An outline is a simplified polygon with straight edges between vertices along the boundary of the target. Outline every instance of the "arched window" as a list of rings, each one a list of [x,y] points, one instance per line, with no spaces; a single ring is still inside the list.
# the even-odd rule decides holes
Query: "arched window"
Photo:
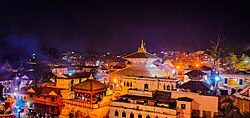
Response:
[[[130,87],[132,87],[132,82],[130,82]]]
[[[170,86],[168,84],[167,89],[168,90],[170,90]]]
[[[139,113],[138,118],[142,118],[142,115],[140,114]]]
[[[150,118],[149,114],[147,117],[146,115],[146,118]]]
[[[224,78],[224,84],[228,84],[228,78]]]
[[[119,113],[116,109],[115,114],[115,116],[119,116]]]
[[[124,82],[124,86],[126,86],[126,82]]]
[[[129,82],[127,82],[127,87],[129,87]]]
[[[130,118],[134,118],[134,114],[132,113],[130,113]]]
[[[172,84],[171,86],[171,90],[174,90],[174,86]]]
[[[144,90],[148,90],[148,84],[146,84],[148,83],[144,84]]]
[[[122,115],[122,117],[126,117],[126,114],[123,110]]]

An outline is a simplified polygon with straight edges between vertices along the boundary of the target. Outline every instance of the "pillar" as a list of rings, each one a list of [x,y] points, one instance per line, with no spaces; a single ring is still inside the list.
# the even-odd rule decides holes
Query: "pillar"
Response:
[[[203,110],[200,110],[200,117],[204,116],[203,115]]]
[[[211,118],[215,117],[214,116],[214,112],[211,111]]]

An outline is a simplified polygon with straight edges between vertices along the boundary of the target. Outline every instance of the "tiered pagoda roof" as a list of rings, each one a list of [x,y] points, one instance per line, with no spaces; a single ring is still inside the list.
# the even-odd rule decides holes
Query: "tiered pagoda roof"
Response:
[[[76,86],[71,87],[74,89],[72,90],[78,90],[91,91],[102,90],[106,90],[107,88],[107,86],[98,81],[93,78],[92,73],[89,78],[86,80],[80,83],[75,85]]]
[[[158,59],[160,59],[160,58],[154,55],[147,52],[146,51],[145,45],[143,41],[143,39],[140,47],[139,47],[137,52],[135,52],[123,57],[125,59],[131,62],[132,64],[132,66],[129,66],[121,70],[115,72],[112,74],[124,76],[141,77],[139,76],[146,77],[165,77],[168,75],[165,72],[158,69],[156,69],[152,67],[150,67],[150,63],[151,64]]]
[[[155,69],[150,69],[145,66],[132,66],[134,65],[131,66],[115,72],[113,74],[125,76],[132,76],[137,77],[141,76],[146,77],[162,77],[166,76],[166,73],[163,71]]]

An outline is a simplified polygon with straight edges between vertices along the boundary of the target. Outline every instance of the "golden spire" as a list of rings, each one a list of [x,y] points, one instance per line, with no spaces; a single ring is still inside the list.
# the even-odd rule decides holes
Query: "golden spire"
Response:
[[[94,79],[93,74],[92,76],[92,72],[90,76],[88,79]]]
[[[141,44],[142,45],[138,48],[138,52],[146,52],[145,43],[143,42],[143,38]]]

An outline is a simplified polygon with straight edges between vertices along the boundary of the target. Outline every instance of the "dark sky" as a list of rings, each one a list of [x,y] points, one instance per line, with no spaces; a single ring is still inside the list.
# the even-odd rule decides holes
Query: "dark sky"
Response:
[[[72,1],[56,0],[58,1],[46,0],[39,1],[35,0],[29,1],[23,0],[11,1],[13,0],[0,1],[0,36],[1,40],[11,40],[12,43],[28,46],[33,44],[25,44],[28,42],[38,43],[40,45],[50,47],[56,47],[62,50],[73,50],[82,51],[88,49],[96,49],[106,51],[125,52],[134,51],[138,48],[141,38],[144,38],[148,50],[151,52],[163,50],[196,50],[209,48],[209,40],[217,40],[217,34],[221,35],[227,38],[231,42],[241,48],[250,47],[250,16],[249,3],[235,0],[234,2],[229,0],[221,1],[206,1],[202,0],[192,1],[186,0],[182,1],[152,0],[146,0],[142,1],[136,0],[120,0],[108,1],[110,0],[95,1],[91,0],[87,1]]]

